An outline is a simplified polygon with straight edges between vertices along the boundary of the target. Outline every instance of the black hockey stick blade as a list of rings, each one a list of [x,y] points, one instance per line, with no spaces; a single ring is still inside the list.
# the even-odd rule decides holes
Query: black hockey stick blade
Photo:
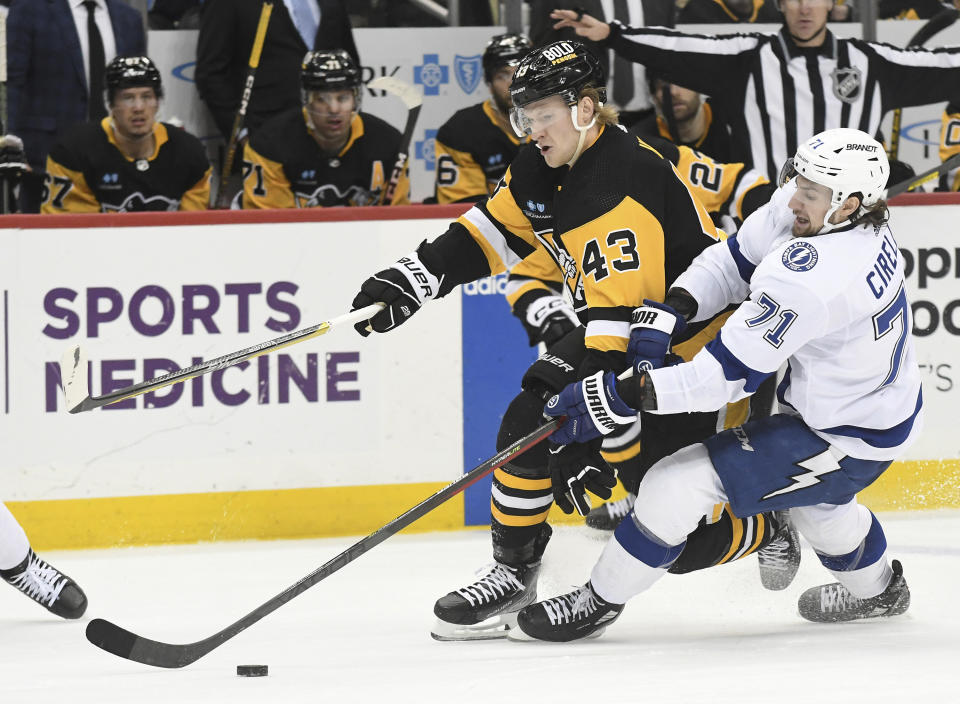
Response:
[[[940,11],[926,22],[909,41],[906,48],[920,48],[932,37],[953,24],[960,16],[960,10],[950,7]],[[895,108],[893,112],[889,154],[889,159],[898,159],[900,129],[902,114],[902,108]]]
[[[930,181],[951,170],[960,166],[960,153],[958,153],[938,165],[911,178],[900,182],[890,187],[885,193],[883,197],[888,200],[896,196],[910,191],[929,181]]]
[[[234,365],[239,363],[324,334],[334,327],[347,323],[351,324],[370,318],[383,308],[384,304],[376,303],[316,325],[293,332],[265,342],[182,369],[113,391],[102,396],[89,396],[87,357],[78,344],[66,350],[60,361],[61,379],[65,396],[67,410],[72,414],[91,410],[150,392]]]
[[[960,16],[960,10],[950,7],[940,11],[928,20],[917,32],[910,40],[906,47],[921,47],[930,39],[937,34],[953,24]]]
[[[103,619],[93,619],[87,624],[86,637],[94,645],[121,658],[160,668],[181,668],[189,665],[243,631],[297,596],[417,520],[510,460],[542,441],[555,431],[565,419],[560,417],[544,424],[468,472],[455,481],[353,545],[317,569],[239,620],[208,638],[189,644],[170,644],[145,638]]]

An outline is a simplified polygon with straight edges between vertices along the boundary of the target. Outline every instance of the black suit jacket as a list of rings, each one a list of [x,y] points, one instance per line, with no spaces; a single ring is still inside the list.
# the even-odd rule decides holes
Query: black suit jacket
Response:
[[[313,47],[306,47],[282,0],[275,0],[247,112],[246,123],[251,132],[272,116],[300,103],[299,69],[305,53],[310,49],[344,49],[359,61],[344,0],[317,0],[322,15]],[[262,0],[205,0],[202,10],[198,43],[195,79],[201,97],[208,106],[221,133],[228,138],[240,102],[250,56],[262,6]]]
[[[74,20],[67,0],[15,0],[11,5],[7,20],[7,91],[9,123],[5,128],[23,139],[29,163],[37,170],[45,169],[46,156],[58,136],[73,125],[87,121],[89,96],[82,53]],[[119,0],[106,0],[118,55],[141,55],[146,53],[146,40],[140,13]],[[102,100],[104,96],[94,96],[94,100]]]

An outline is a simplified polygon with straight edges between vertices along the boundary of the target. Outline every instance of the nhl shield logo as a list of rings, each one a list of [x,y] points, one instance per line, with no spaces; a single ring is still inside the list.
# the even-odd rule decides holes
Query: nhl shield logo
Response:
[[[859,96],[862,83],[862,73],[860,69],[853,67],[848,67],[844,68],[836,68],[832,74],[834,95],[840,100],[849,103],[854,103]]]
[[[454,71],[457,82],[461,88],[466,93],[472,93],[479,83],[482,74],[481,67],[481,55],[465,57],[459,55],[455,55],[454,62]]]

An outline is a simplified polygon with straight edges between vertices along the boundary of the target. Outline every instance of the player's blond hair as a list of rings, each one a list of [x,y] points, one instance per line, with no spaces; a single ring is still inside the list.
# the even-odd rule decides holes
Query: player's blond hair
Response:
[[[579,96],[581,99],[585,97],[590,98],[595,107],[596,120],[598,125],[616,125],[619,121],[619,113],[616,109],[606,104],[601,104],[598,89],[593,86],[586,86],[580,91]]]

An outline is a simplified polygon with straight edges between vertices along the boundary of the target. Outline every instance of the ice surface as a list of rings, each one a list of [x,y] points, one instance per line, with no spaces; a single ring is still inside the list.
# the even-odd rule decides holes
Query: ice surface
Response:
[[[92,647],[82,635],[87,618],[103,617],[145,636],[183,644],[211,635],[278,593],[352,543],[355,539],[232,543],[55,553],[42,555],[80,582],[91,600],[86,619],[63,623],[7,586],[0,584],[0,702],[137,702],[442,702],[447,703],[578,702],[593,694],[611,702],[757,702],[791,704],[960,701],[960,539],[960,512],[881,515],[893,556],[902,560],[914,601],[906,616],[875,622],[827,625],[806,623],[796,613],[796,598],[805,588],[831,580],[806,544],[797,581],[785,592],[765,592],[760,585],[755,558],[700,573],[667,577],[630,603],[618,622],[599,640],[573,644],[514,643],[507,641],[440,643],[429,638],[433,601],[446,592],[469,581],[490,555],[488,532],[483,530],[393,537],[184,670],[160,670],[122,660]],[[587,528],[560,527],[546,552],[540,594],[544,598],[584,582],[604,540]],[[240,678],[234,673],[237,664],[268,664],[268,678]]]

